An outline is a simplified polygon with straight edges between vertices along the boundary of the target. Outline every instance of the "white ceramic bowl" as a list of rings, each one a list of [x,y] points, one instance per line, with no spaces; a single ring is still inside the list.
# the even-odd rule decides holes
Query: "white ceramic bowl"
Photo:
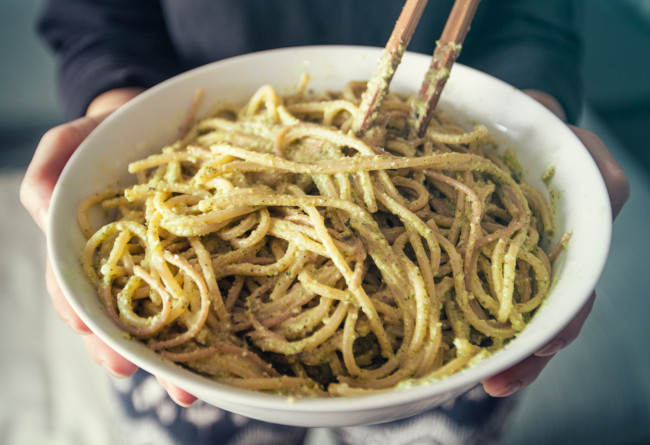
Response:
[[[502,350],[476,365],[440,381],[420,386],[360,397],[301,399],[296,400],[232,388],[205,378],[164,360],[139,342],[127,339],[106,315],[95,292],[83,275],[78,261],[85,241],[75,221],[76,207],[83,197],[112,185],[132,181],[126,170],[127,163],[143,157],[173,139],[197,89],[205,89],[204,111],[217,100],[244,101],[262,84],[271,84],[281,92],[291,91],[304,71],[311,75],[311,88],[340,90],[348,80],[367,80],[372,75],[381,52],[379,48],[330,46],[281,49],[241,56],[207,65],[171,79],[147,91],[104,121],[83,143],[68,162],[56,187],[50,209],[49,232],[49,252],[58,281],[67,298],[84,322],[108,345],[141,368],[165,378],[211,404],[249,417],[277,423],[304,426],[340,426],[383,422],[416,414],[450,399],[471,388],[480,381],[519,362],[546,343],[566,325],[583,305],[595,286],[606,261],[611,233],[610,205],[604,183],[590,155],[570,130],[550,112],[515,88],[480,72],[458,64],[454,67],[438,107],[466,122],[480,122],[489,127],[498,138],[503,148],[515,150],[528,182],[542,190],[546,189],[540,178],[551,167],[556,168],[551,187],[561,192],[556,207],[559,232],[568,231],[573,234],[569,247],[556,269],[556,278],[547,302],[522,333]],[[390,87],[395,91],[415,93],[429,65],[430,56],[406,53]]]

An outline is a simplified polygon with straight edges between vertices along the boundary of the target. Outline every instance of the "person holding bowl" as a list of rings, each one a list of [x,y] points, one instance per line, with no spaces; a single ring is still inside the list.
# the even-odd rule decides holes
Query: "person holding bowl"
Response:
[[[123,0],[48,0],[39,21],[39,32],[58,58],[60,93],[69,122],[49,130],[41,139],[22,183],[21,200],[38,225],[45,231],[50,199],[58,176],[75,149],[104,118],[144,90],[179,73],[216,60],[260,50],[301,45],[330,44],[384,45],[402,5],[398,2],[343,1],[315,2],[299,1],[210,2],[206,1],[180,2],[145,0],[136,3]],[[485,0],[478,9],[459,61],[503,80],[523,90],[566,122],[593,156],[607,187],[615,217],[630,194],[626,176],[597,136],[586,130],[573,126],[579,117],[581,104],[580,45],[576,25],[578,10],[577,1],[555,0],[542,3],[531,0],[505,1]],[[210,437],[223,443],[236,443],[237,438],[258,434],[258,443],[300,443],[307,432],[302,428],[280,426],[228,416],[216,408],[197,402],[195,396],[159,378],[160,383],[177,405],[200,411],[212,421],[200,431],[189,415],[176,417],[165,425],[154,407],[167,401],[156,397],[145,410],[135,406],[130,395],[153,379],[111,349],[89,330],[67,302],[48,264],[46,282],[57,314],[73,329],[81,334],[89,355],[112,376],[130,379],[129,392],[119,394],[121,416],[132,440],[139,436],[132,432],[154,421],[158,435],[171,443],[198,443],[198,437]],[[355,443],[379,428],[386,443],[396,443],[392,438],[406,437],[409,430],[422,427],[421,419],[437,418],[422,435],[435,443],[481,443],[496,438],[516,400],[512,395],[534,381],[551,358],[576,338],[596,298],[593,293],[587,304],[553,341],[517,365],[483,381],[481,386],[428,413],[380,426],[342,428],[336,432],[343,443]],[[431,54],[453,2],[439,1],[428,4],[408,50]]]

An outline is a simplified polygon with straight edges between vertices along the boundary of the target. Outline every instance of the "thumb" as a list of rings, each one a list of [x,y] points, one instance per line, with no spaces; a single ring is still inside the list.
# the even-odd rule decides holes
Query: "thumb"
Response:
[[[42,230],[45,231],[49,206],[54,187],[65,165],[73,153],[81,143],[100,122],[104,119],[106,115],[101,116],[83,117],[50,129],[44,134],[39,143],[21,184],[20,195],[21,202]]]

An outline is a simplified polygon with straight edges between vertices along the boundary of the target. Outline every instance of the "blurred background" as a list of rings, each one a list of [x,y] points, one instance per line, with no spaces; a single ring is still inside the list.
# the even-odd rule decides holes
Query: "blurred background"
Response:
[[[648,274],[650,246],[650,142],[650,0],[584,0],[583,33],[586,53],[584,63],[586,106],[581,124],[600,135],[629,176],[633,195],[615,224],[610,261],[597,289],[598,299],[579,339],[554,359],[534,385],[523,393],[523,400],[510,425],[504,444],[650,444],[650,327],[645,323],[650,317],[650,300],[644,280]],[[11,445],[38,444],[113,444],[112,426],[106,412],[107,394],[105,373],[86,356],[80,339],[55,317],[43,282],[45,240],[18,202],[19,183],[41,135],[49,128],[63,121],[56,99],[53,61],[34,34],[34,19],[41,3],[36,0],[0,0],[0,244],[2,252],[0,267],[0,443]],[[311,437],[327,437],[327,431],[318,431]]]

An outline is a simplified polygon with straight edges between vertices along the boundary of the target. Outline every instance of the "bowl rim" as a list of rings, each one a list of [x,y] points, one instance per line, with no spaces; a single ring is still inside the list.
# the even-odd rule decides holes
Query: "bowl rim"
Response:
[[[611,214],[602,218],[603,222],[610,221],[602,230],[606,237],[600,240],[600,248],[594,269],[600,270],[594,281],[584,285],[585,295],[573,299],[573,310],[566,314],[563,321],[542,335],[529,340],[526,350],[516,347],[517,342],[512,342],[494,354],[509,358],[507,361],[486,359],[476,366],[441,379],[434,384],[417,384],[402,390],[391,389],[387,391],[357,396],[326,398],[293,398],[235,388],[215,381],[162,360],[152,362],[127,347],[122,339],[106,335],[101,325],[89,316],[78,297],[68,284],[64,271],[60,269],[63,239],[53,235],[61,232],[57,218],[57,207],[64,194],[61,185],[78,167],[75,161],[81,152],[88,150],[97,136],[114,121],[119,121],[126,110],[147,102],[149,98],[183,80],[189,75],[214,70],[217,65],[221,68],[268,55],[281,56],[286,53],[297,52],[310,56],[323,51],[335,51],[342,54],[361,51],[378,57],[382,48],[354,45],[315,45],[276,49],[240,55],[203,65],[170,78],[147,90],[106,118],[82,143],[67,162],[53,192],[47,228],[50,235],[47,239],[48,253],[54,273],[67,301],[83,321],[99,338],[116,351],[142,368],[182,386],[189,392],[200,392],[206,390],[205,384],[209,382],[207,390],[216,393],[227,402],[248,405],[263,409],[290,409],[308,412],[350,412],[384,407],[406,405],[419,400],[430,398],[450,390],[471,387],[481,379],[497,374],[530,355],[530,350],[537,350],[556,335],[576,313],[575,308],[584,304],[591,293],[605,265],[611,239]],[[473,76],[486,77],[496,84],[513,88],[504,82],[473,68],[457,63],[453,70],[469,72]],[[527,96],[521,99],[529,101],[528,106],[535,107],[542,113],[559,122],[558,118],[533,99]],[[587,150],[563,122],[566,134],[562,136]],[[431,56],[406,51],[404,59]],[[594,192],[602,194],[606,189],[601,177],[601,189]],[[594,162],[591,168],[597,168]]]

